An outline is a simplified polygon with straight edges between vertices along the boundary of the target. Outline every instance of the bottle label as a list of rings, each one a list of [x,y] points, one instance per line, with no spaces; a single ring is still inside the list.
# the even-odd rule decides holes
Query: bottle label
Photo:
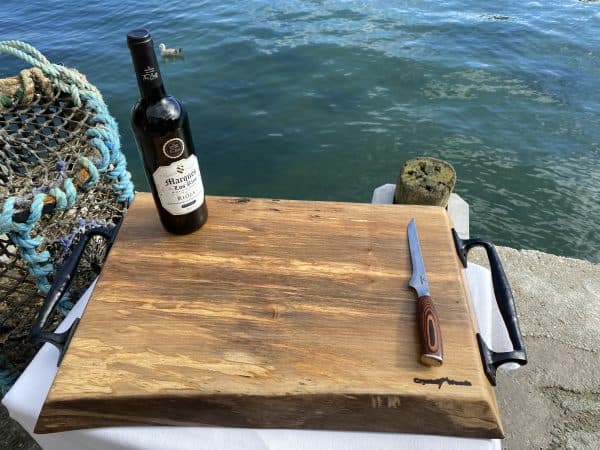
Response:
[[[185,146],[183,140],[179,138],[171,138],[163,144],[162,148],[164,155],[171,159],[175,159],[180,157],[183,154]]]
[[[160,166],[153,174],[153,178],[161,204],[168,212],[174,215],[182,215],[190,213],[200,207],[204,201],[204,190],[197,158],[194,154],[188,157],[174,162],[166,166]]]

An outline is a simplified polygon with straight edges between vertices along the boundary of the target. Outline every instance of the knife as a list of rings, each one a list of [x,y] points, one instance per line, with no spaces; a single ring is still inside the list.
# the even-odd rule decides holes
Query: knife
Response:
[[[408,284],[416,291],[418,298],[418,315],[419,331],[422,342],[422,348],[421,363],[431,366],[440,366],[443,362],[443,356],[442,339],[439,324],[438,316],[431,298],[417,230],[414,218],[410,219],[407,230],[412,267],[412,276]]]

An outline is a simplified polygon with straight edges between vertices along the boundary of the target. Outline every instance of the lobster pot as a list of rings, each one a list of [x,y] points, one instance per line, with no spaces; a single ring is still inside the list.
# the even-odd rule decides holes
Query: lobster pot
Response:
[[[27,44],[17,41],[0,42],[0,52],[22,59],[33,66],[14,76],[0,79],[0,374],[0,386],[6,391],[8,373],[16,374],[29,360],[36,349],[23,344],[38,310],[54,279],[83,232],[96,227],[115,227],[124,215],[134,194],[124,155],[121,151],[117,124],[110,114],[99,91],[77,70],[50,63],[39,51]],[[100,239],[87,248],[70,291],[60,303],[59,311],[66,312],[72,300],[95,279],[103,260],[104,244]],[[19,353],[18,346],[26,349]]]

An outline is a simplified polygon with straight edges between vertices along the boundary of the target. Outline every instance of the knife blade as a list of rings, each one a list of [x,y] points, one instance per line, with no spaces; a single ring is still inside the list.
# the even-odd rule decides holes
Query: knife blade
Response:
[[[430,295],[430,291],[415,221],[412,217],[408,224],[407,231],[412,268],[412,276],[408,284],[416,291],[418,299],[418,317],[419,331],[422,343],[421,363],[431,366],[440,366],[443,362],[443,355],[442,338],[440,329],[438,316]]]

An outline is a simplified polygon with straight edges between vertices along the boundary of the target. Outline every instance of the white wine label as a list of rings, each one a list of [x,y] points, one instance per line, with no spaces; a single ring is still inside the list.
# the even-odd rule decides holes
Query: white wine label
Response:
[[[153,178],[161,204],[168,212],[174,215],[181,215],[190,213],[200,207],[204,201],[204,190],[197,158],[194,154],[187,158],[176,161],[167,166],[160,166],[153,174]]]

